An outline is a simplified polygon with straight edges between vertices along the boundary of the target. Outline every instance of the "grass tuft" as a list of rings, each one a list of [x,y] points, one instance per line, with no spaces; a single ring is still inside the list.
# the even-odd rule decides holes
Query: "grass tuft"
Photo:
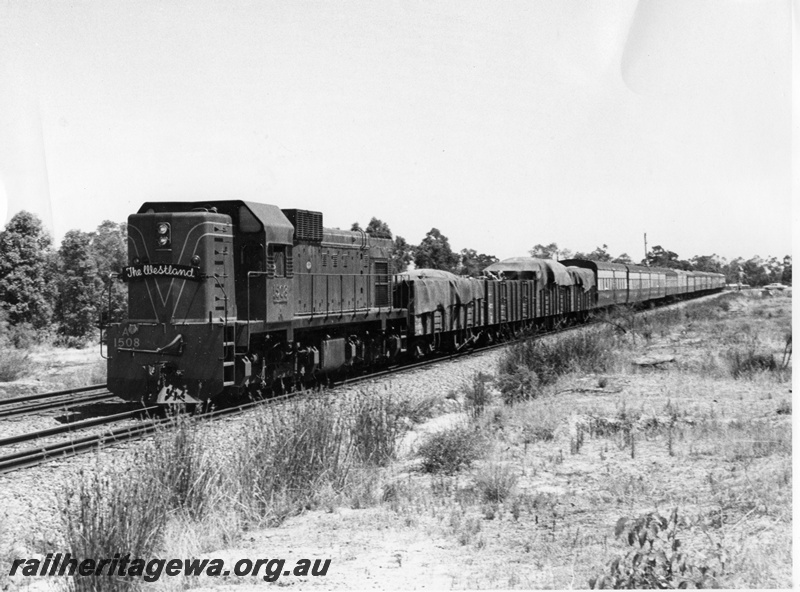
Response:
[[[517,476],[508,464],[496,462],[490,462],[479,470],[476,479],[476,487],[480,494],[481,498],[484,502],[495,503],[502,503],[511,497],[518,480]]]
[[[67,550],[73,557],[94,558],[113,557],[116,552],[130,553],[131,557],[154,557],[158,547],[160,530],[165,525],[169,508],[169,499],[160,481],[146,478],[150,458],[145,454],[137,454],[133,460],[132,467],[143,467],[137,470],[122,464],[81,473],[79,477],[67,490],[64,496],[62,513]],[[134,581],[117,576],[80,577],[76,575],[71,583],[77,592],[100,590],[118,591],[135,589]]]
[[[363,464],[378,466],[385,466],[396,457],[397,444],[402,431],[402,425],[397,414],[398,410],[390,395],[383,394],[371,396],[367,393],[361,393],[353,403],[353,421],[352,434],[353,444],[359,459]]]

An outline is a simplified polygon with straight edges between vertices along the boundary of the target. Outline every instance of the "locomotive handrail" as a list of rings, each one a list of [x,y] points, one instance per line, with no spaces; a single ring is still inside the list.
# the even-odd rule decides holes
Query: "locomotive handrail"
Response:
[[[112,289],[114,282],[113,280],[119,278],[120,274],[115,272],[109,273],[109,280],[107,288],[107,301],[108,305],[106,313],[107,319],[111,319],[111,303]],[[100,347],[100,354],[102,359],[109,359],[109,357],[103,353],[104,337],[105,324],[101,316],[99,341]]]
[[[170,343],[160,348],[153,349],[121,348],[117,348],[117,351],[120,351],[134,353],[140,353],[159,354],[179,356],[182,355],[185,344],[182,334],[178,334]],[[177,345],[177,352],[168,351],[176,347]]]

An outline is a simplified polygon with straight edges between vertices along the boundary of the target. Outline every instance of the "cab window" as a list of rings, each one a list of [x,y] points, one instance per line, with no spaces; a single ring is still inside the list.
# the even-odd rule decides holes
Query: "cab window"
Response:
[[[274,277],[286,277],[286,247],[282,245],[270,245],[268,249],[268,260],[274,270]]]

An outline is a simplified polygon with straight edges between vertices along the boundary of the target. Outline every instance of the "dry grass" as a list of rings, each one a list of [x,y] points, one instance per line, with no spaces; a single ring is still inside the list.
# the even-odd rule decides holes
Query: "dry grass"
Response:
[[[614,526],[623,517],[631,524],[652,512],[679,510],[683,576],[699,583],[707,574],[723,587],[788,587],[791,583],[791,409],[787,388],[791,370],[790,361],[781,373],[767,368],[736,378],[725,357],[730,348],[756,343],[759,351],[780,361],[786,344],[791,299],[779,297],[767,300],[737,293],[672,311],[648,313],[649,321],[637,320],[633,330],[613,336],[618,359],[604,368],[602,378],[573,363],[548,386],[536,385],[538,396],[513,405],[487,404],[471,430],[482,435],[487,453],[440,482],[409,475],[410,484],[394,488],[389,509],[405,518],[414,528],[430,530],[433,520],[441,533],[469,550],[468,557],[480,559],[481,570],[451,555],[461,575],[453,579],[453,587],[569,588],[589,586],[589,580],[609,573],[613,562],[625,558],[631,547],[615,537]],[[676,362],[663,368],[641,369],[628,361],[660,350],[675,355]],[[499,369],[518,373],[518,366],[506,364]]]
[[[502,378],[467,385],[465,411],[456,422],[440,421],[406,458],[394,447],[401,432],[442,411],[442,392],[415,401],[395,400],[387,393],[365,393],[341,400],[313,399],[250,419],[236,432],[209,441],[187,432],[152,448],[163,468],[142,481],[160,484],[150,495],[172,510],[160,523],[158,550],[178,556],[243,544],[242,529],[268,523],[270,536],[314,537],[320,554],[343,553],[339,571],[327,585],[348,587],[370,570],[397,588],[431,584],[459,588],[587,588],[591,579],[622,572],[636,577],[627,531],[656,514],[669,517],[674,508],[681,519],[670,542],[680,539],[683,564],[699,569],[705,566],[722,587],[787,587],[791,586],[792,495],[790,362],[782,363],[792,300],[784,294],[768,300],[735,293],[674,311],[652,312],[630,321],[625,334],[608,327],[613,357],[598,356],[601,363],[578,364],[568,346],[558,345],[555,377],[535,383],[536,395],[508,405],[499,394]],[[768,370],[734,378],[725,352],[755,344],[757,353],[775,357],[784,373]],[[674,363],[645,369],[630,361],[659,352],[675,357]],[[177,589],[191,585],[176,578],[162,584]],[[421,559],[414,564],[409,548],[422,545]],[[630,529],[614,536],[621,518]]]

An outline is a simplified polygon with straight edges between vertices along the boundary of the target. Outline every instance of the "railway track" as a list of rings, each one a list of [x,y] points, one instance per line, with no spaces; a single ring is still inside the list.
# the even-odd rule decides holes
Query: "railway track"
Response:
[[[175,417],[159,417],[145,420],[139,424],[106,431],[102,433],[83,436],[56,443],[34,447],[0,456],[0,474],[40,465],[53,460],[63,459],[93,450],[142,438],[151,434],[175,421]],[[52,428],[17,435],[0,439],[0,447],[20,444],[58,435],[72,433],[89,428],[111,424],[126,420],[144,416],[159,411],[159,405],[140,408],[114,415],[90,419]],[[330,383],[330,387],[356,384],[400,372],[416,370],[433,364],[467,355],[479,351],[486,351],[507,345],[509,341],[483,347],[478,350],[460,352],[428,359],[406,365],[387,368],[368,374]],[[288,394],[254,401],[235,406],[214,410],[194,416],[203,421],[207,421],[240,414],[265,404],[279,404],[305,391],[298,391]]]
[[[73,456],[93,450],[142,438],[175,421],[175,417],[159,417],[146,420],[139,424],[73,439],[63,442],[23,450],[0,456],[0,474],[43,464],[49,461]],[[0,447],[16,444],[112,423],[143,416],[158,410],[159,406],[149,406],[110,416],[95,418],[57,427],[0,439]],[[390,367],[364,375],[331,382],[328,386],[332,388],[376,379],[400,372],[412,371],[474,353],[485,352],[513,344],[515,339],[417,361],[412,363]],[[203,421],[238,415],[265,404],[279,404],[305,391],[304,390],[207,412],[194,416]],[[598,320],[536,333],[537,338],[585,328],[590,325],[599,324]],[[72,390],[72,392],[103,388],[104,384]]]
[[[105,384],[87,386],[44,393],[22,396],[0,400],[0,419],[55,409],[59,409],[87,403],[119,399],[107,390]]]

